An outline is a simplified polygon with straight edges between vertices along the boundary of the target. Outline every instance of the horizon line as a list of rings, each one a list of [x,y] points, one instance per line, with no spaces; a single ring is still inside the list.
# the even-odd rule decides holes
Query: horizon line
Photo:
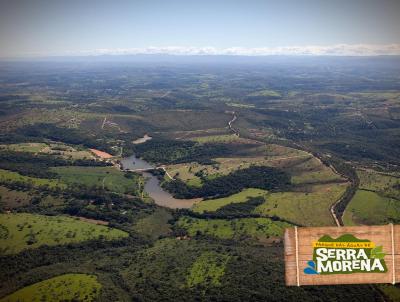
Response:
[[[92,50],[78,51],[68,51],[48,53],[39,52],[33,53],[24,53],[12,55],[6,55],[0,56],[0,59],[15,59],[73,57],[88,57],[111,56],[146,55],[160,55],[183,56],[240,56],[251,57],[274,56],[356,56],[360,57],[367,56],[396,56],[400,55],[400,43],[395,43],[391,44],[345,44],[323,45],[292,46],[274,47],[236,47],[218,48],[210,46],[201,47],[185,46],[166,46],[164,47],[152,46],[141,48],[101,48]]]

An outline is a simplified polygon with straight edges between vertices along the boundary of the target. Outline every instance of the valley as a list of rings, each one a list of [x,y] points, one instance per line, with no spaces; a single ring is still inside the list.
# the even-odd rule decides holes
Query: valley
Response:
[[[1,301],[17,301],[27,293],[52,300],[50,292],[87,301],[188,301],[193,299],[220,301],[235,297],[240,301],[273,301],[277,295],[284,301],[346,300],[359,301],[394,301],[400,291],[397,286],[386,287],[359,285],[289,288],[284,285],[282,236],[285,228],[292,226],[328,226],[399,223],[400,219],[400,181],[399,158],[400,100],[398,58],[382,58],[367,62],[365,58],[309,58],[285,62],[268,59],[229,64],[208,62],[206,57],[190,64],[161,62],[143,63],[128,61],[125,65],[112,62],[89,62],[85,67],[75,62],[48,62],[38,65],[33,62],[2,62],[0,77],[0,293]],[[362,75],[375,70],[368,82]]]

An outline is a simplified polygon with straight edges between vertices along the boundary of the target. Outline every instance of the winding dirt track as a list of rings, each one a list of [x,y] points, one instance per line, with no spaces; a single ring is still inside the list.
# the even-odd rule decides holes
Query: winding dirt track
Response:
[[[231,119],[228,123],[228,128],[232,131],[238,136],[239,136],[239,132],[235,129],[233,128],[232,124],[237,120],[237,116],[235,112],[233,112],[233,116],[232,121]]]

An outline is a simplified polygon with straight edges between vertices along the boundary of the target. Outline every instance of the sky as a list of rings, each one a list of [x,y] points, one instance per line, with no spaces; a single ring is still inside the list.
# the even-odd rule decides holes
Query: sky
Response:
[[[228,54],[257,55],[280,54],[328,54],[347,55],[400,54],[400,0],[193,0],[4,0],[0,0],[0,57],[64,55],[120,54],[141,53],[198,54]]]

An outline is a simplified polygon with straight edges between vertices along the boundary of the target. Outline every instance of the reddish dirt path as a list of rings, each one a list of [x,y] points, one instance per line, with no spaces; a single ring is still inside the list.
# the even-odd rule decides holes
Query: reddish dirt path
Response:
[[[112,157],[114,157],[110,154],[96,149],[91,149],[89,150],[97,156],[103,159],[108,159]]]

